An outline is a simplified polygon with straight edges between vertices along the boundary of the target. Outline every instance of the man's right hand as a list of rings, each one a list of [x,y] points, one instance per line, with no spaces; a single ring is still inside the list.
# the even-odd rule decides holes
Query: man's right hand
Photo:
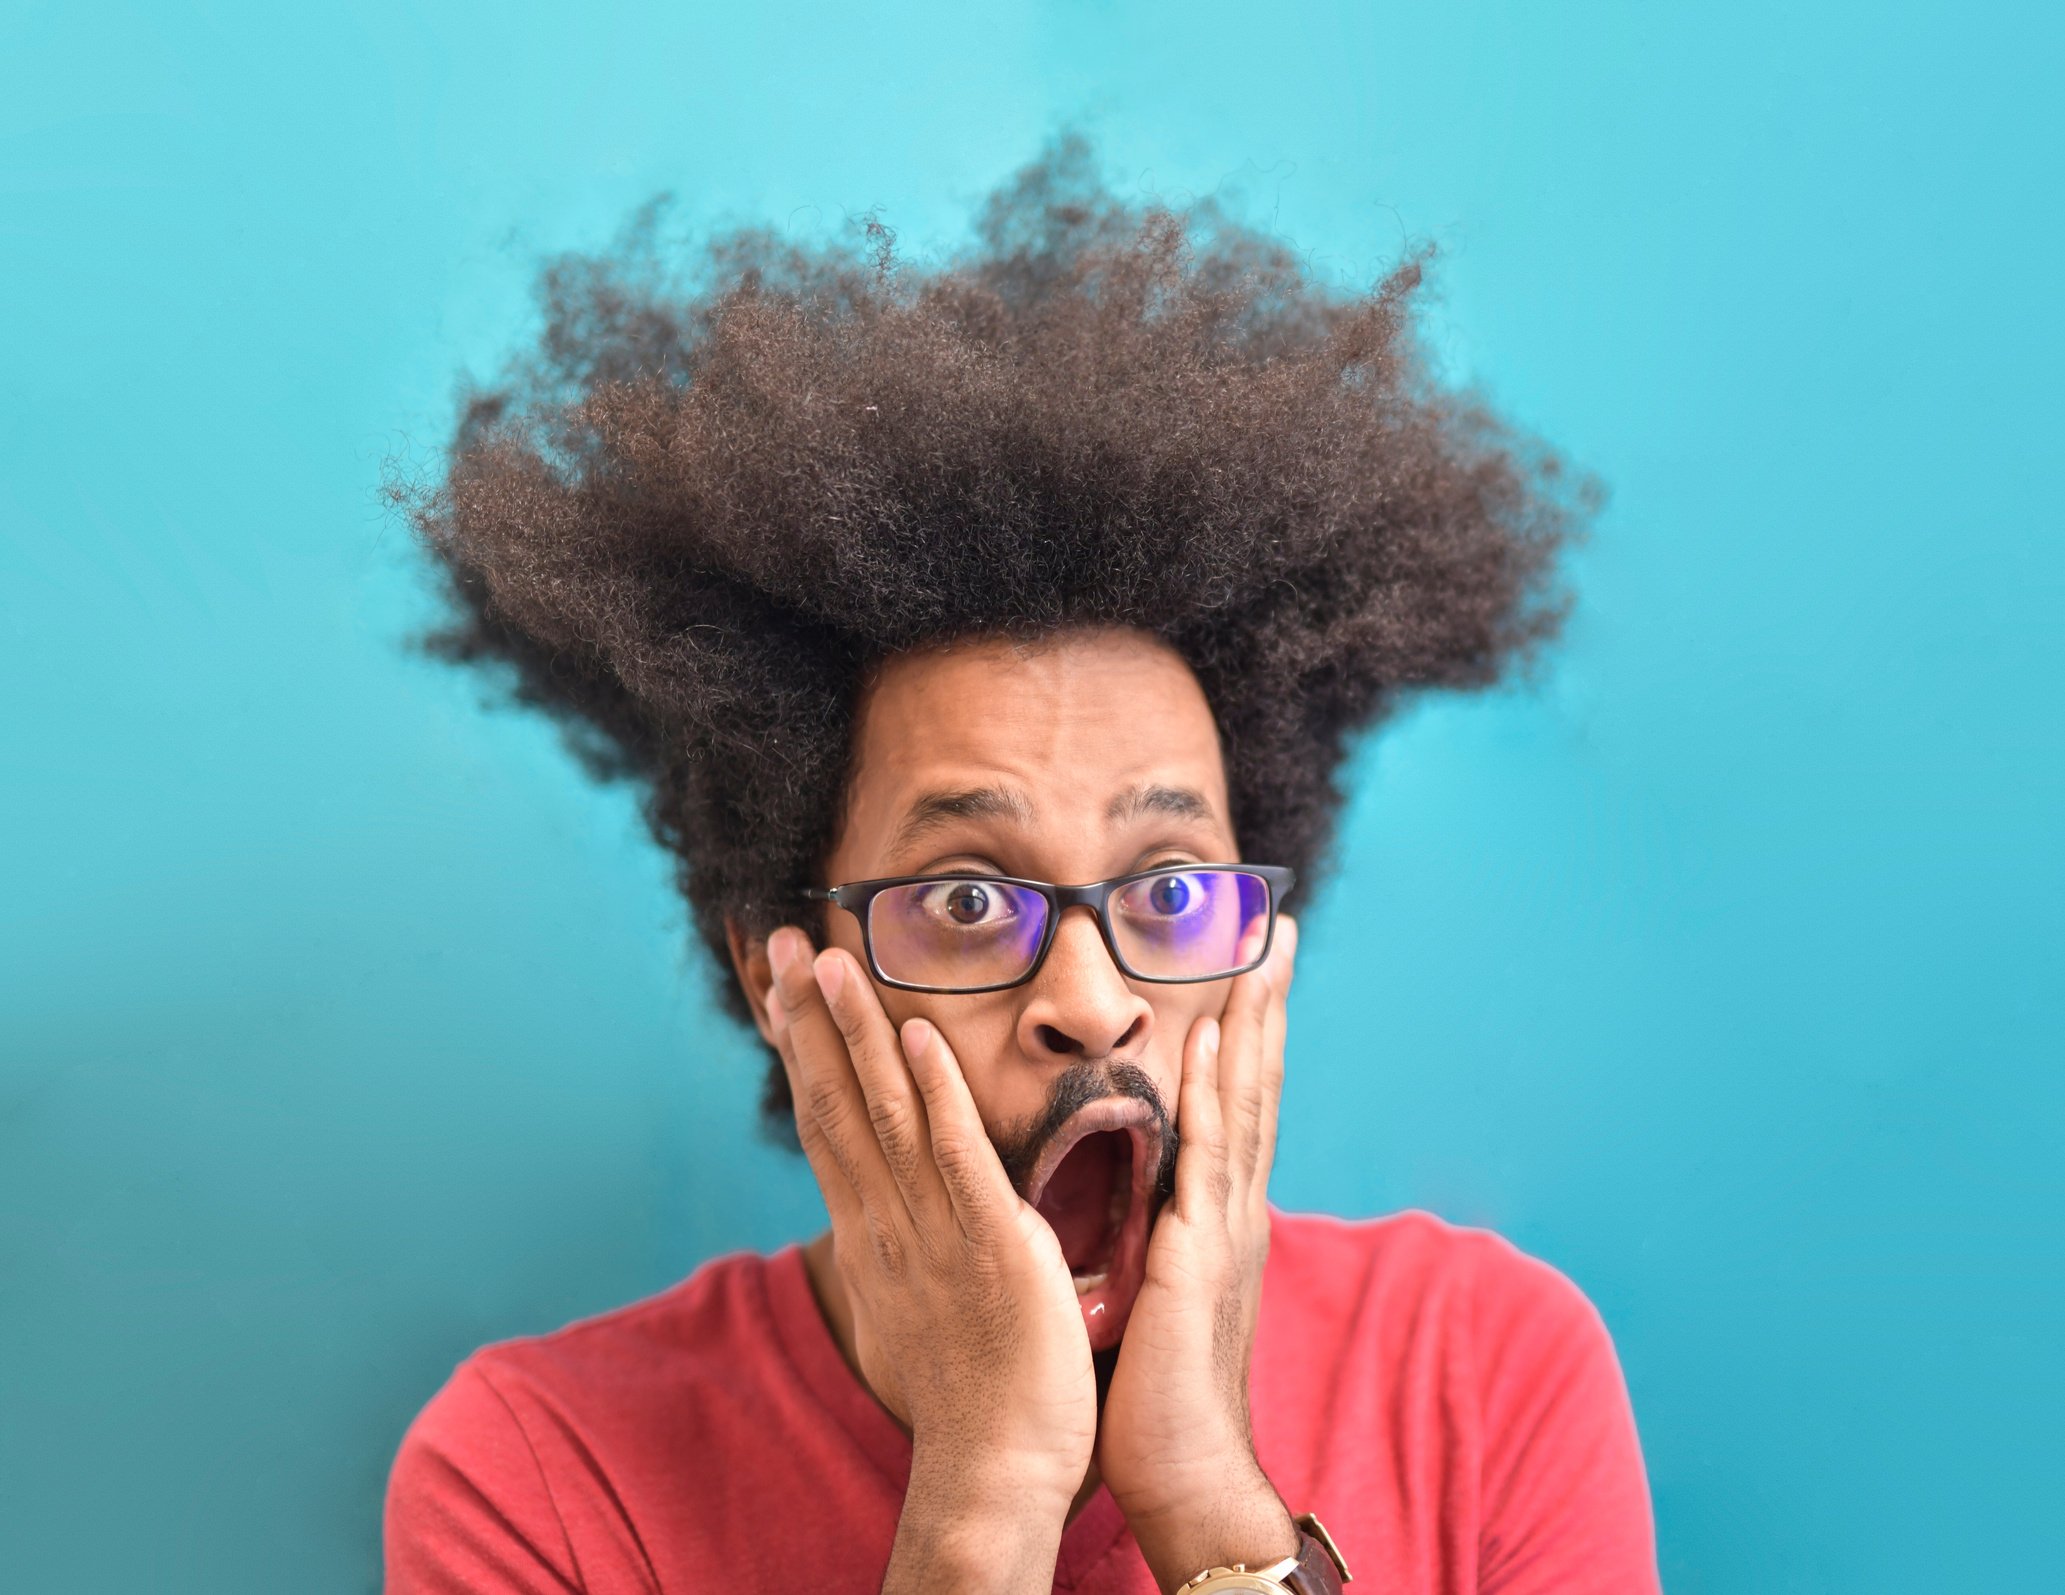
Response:
[[[1097,1408],[1091,1356],[1069,1270],[1052,1229],[1010,1184],[951,1051],[934,1025],[912,1018],[897,1035],[861,965],[841,948],[811,956],[809,938],[785,926],[769,938],[771,1023],[794,1100],[799,1136],[827,1203],[838,1270],[850,1301],[859,1369],[877,1396],[913,1433],[913,1469],[885,1591],[929,1587],[1047,1590],[1068,1507],[1087,1472],[1096,1438]]]

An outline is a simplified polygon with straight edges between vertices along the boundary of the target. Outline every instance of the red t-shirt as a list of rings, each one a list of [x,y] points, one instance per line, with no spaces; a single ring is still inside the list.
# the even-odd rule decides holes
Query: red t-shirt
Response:
[[[388,1595],[623,1595],[720,1589],[879,1591],[908,1478],[911,1442],[846,1365],[816,1304],[798,1246],[767,1257],[746,1252],[713,1260],[661,1295],[545,1335],[488,1346],[468,1357],[407,1431],[389,1479],[385,1526]],[[1600,1317],[1567,1278],[1487,1231],[1452,1226],[1422,1212],[1357,1222],[1275,1212],[1250,1384],[1257,1459],[1293,1512],[1315,1511],[1339,1543],[1359,1587],[1386,1595],[1657,1590],[1648,1490],[1623,1379]],[[1062,1534],[1053,1587],[1090,1595],[1153,1595],[1155,1586],[1111,1495],[1100,1487]]]

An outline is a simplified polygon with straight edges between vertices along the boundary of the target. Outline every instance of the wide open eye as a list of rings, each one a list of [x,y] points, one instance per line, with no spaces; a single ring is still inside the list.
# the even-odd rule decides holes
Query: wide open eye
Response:
[[[939,910],[956,923],[970,926],[982,923],[991,916],[992,900],[990,892],[980,884],[971,882],[958,884],[944,889],[937,905]]]
[[[889,979],[942,989],[964,989],[1005,983],[1021,976],[1032,965],[1047,927],[1047,901],[1039,892],[991,878],[937,878],[884,889],[873,901],[868,921],[879,972]]]
[[[1147,905],[1157,914],[1170,917],[1177,916],[1203,902],[1203,894],[1192,878],[1181,874],[1169,874],[1148,882]]]
[[[1149,979],[1208,979],[1244,966],[1243,938],[1252,927],[1266,923],[1269,900],[1266,880],[1246,872],[1226,869],[1174,869],[1131,882],[1114,893],[1111,904],[1113,934],[1131,972]]]
[[[984,882],[973,880],[955,880],[931,883],[909,889],[913,906],[929,919],[962,928],[993,928],[1013,917],[1016,911],[1012,896]]]
[[[1212,911],[1214,897],[1224,894],[1225,878],[1209,872],[1172,871],[1130,884],[1115,894],[1116,911],[1148,933],[1167,932]]]

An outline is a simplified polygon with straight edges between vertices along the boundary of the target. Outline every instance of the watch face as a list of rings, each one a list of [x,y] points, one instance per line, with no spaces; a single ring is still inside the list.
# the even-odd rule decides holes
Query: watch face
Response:
[[[1188,1595],[1245,1595],[1288,1595],[1287,1586],[1278,1581],[1256,1574],[1228,1571],[1214,1574],[1202,1583],[1188,1586]]]

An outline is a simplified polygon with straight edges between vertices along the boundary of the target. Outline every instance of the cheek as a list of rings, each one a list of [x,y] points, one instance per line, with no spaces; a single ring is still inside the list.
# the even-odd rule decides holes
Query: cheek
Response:
[[[981,1117],[990,1125],[1015,1122],[1043,1100],[1040,1073],[1017,1062],[1015,1047],[1016,1009],[1005,1003],[969,997],[940,997],[877,986],[877,993],[893,1026],[900,1028],[907,1019],[920,1016],[940,1032],[959,1065]]]
[[[1184,1055],[1191,1031],[1201,1017],[1221,1017],[1233,984],[1230,980],[1167,988],[1153,999],[1156,1012],[1154,1036],[1145,1065],[1163,1095],[1171,1119],[1177,1116]]]
[[[867,959],[859,923],[853,915],[838,909],[831,909],[827,917],[825,945],[840,948],[848,952],[863,969],[867,968]]]

